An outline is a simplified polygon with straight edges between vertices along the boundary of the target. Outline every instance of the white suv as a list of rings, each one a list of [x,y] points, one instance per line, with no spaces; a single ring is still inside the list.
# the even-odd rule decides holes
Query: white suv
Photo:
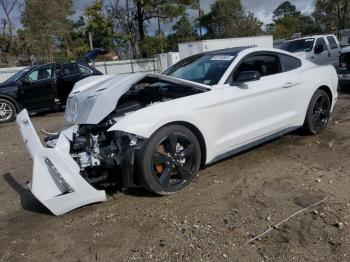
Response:
[[[283,43],[280,48],[283,50],[291,52],[300,57],[308,60],[316,64],[320,65],[331,64],[337,67],[339,63],[340,46],[339,42],[335,35],[317,35],[313,36],[309,36],[291,40],[289,40]]]

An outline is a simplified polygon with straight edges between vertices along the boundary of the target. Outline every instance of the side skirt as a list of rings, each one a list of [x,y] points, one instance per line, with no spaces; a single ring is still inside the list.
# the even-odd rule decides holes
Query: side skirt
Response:
[[[260,138],[257,140],[244,145],[229,151],[216,157],[211,161],[206,165],[209,165],[213,163],[237,154],[247,150],[255,147],[261,144],[265,143],[274,139],[282,136],[296,130],[300,128],[302,126],[293,126],[295,127],[290,127],[269,135],[265,137]]]

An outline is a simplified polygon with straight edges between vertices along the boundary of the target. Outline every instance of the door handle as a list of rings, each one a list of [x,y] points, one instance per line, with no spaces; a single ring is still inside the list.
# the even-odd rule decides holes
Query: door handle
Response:
[[[283,84],[283,88],[289,88],[294,86],[295,84],[291,82],[285,82],[287,83]]]

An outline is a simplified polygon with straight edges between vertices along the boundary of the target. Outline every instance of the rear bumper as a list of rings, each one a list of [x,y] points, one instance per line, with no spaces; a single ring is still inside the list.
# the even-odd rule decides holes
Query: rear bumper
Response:
[[[72,130],[67,129],[61,132],[57,143],[54,148],[47,148],[42,145],[38,136],[29,118],[27,111],[23,110],[17,116],[17,122],[23,139],[30,154],[33,160],[33,173],[32,180],[29,187],[34,196],[55,215],[60,215],[77,208],[91,203],[105,201],[107,196],[104,191],[97,190],[90,185],[80,174],[80,169],[78,165],[70,155],[70,147],[69,134]]]

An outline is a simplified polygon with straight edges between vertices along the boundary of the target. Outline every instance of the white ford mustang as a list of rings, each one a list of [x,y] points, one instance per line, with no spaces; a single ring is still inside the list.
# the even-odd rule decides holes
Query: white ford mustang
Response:
[[[169,195],[184,189],[195,177],[201,165],[211,163],[301,127],[310,134],[317,134],[327,126],[337,100],[337,74],[333,66],[319,66],[280,50],[242,47],[215,51],[201,54],[186,58],[168,69],[162,74],[134,74],[110,76],[93,76],[77,83],[68,98],[65,115],[68,124],[59,134],[49,137],[46,141],[46,146],[42,145],[25,110],[18,115],[17,120],[21,133],[34,162],[33,167],[33,179],[28,185],[35,197],[57,216],[84,205],[105,200],[105,186],[121,182],[124,189],[136,186],[142,186],[160,195]]]

